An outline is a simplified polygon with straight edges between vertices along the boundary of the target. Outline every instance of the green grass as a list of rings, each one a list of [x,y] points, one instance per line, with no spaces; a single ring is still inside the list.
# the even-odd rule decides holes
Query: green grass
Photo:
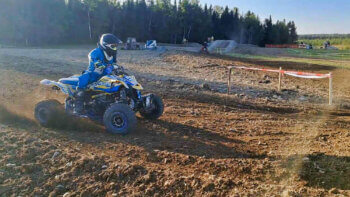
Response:
[[[328,66],[343,68],[350,68],[350,50],[314,50],[292,49],[286,49],[286,56],[257,55],[253,55],[233,53],[229,54],[230,56],[240,58],[253,59],[269,61],[292,62],[310,64],[314,64]]]
[[[324,42],[326,41],[330,41],[331,45],[334,46],[338,47],[339,49],[346,50],[350,50],[350,38],[334,38],[326,39],[328,38],[321,39],[317,38],[319,39],[300,39],[299,42],[303,42],[308,44],[312,44],[313,46],[319,48],[317,47],[322,47]]]
[[[312,50],[300,49],[288,49],[286,50],[288,54],[289,55],[298,57],[309,58],[314,58],[332,60],[350,60],[350,50],[330,50],[316,49]]]

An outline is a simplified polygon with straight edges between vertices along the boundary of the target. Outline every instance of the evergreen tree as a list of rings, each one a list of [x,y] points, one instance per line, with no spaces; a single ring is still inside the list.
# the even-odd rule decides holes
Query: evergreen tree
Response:
[[[101,34],[108,32],[113,33],[125,41],[127,37],[135,37],[139,40],[144,41],[154,38],[160,42],[179,43],[184,37],[191,42],[203,43],[209,37],[213,36],[217,39],[233,39],[240,43],[257,44],[261,46],[269,44],[295,43],[298,38],[294,21],[278,21],[274,24],[271,17],[262,23],[257,15],[249,11],[241,16],[237,7],[231,10],[227,7],[200,5],[198,0],[128,0],[122,1],[114,0],[0,0],[0,43],[15,45],[39,45],[69,43],[87,43],[96,42]]]
[[[295,24],[294,21],[290,21],[287,26],[288,26],[289,32],[289,43],[293,43],[297,41],[298,39],[298,37]]]

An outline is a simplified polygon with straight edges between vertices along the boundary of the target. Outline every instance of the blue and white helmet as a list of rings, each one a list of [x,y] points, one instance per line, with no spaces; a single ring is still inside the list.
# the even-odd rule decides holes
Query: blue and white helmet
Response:
[[[104,34],[102,35],[98,44],[101,49],[109,56],[112,56],[116,54],[117,50],[117,46],[122,43],[122,41],[114,35],[107,33],[109,34]]]

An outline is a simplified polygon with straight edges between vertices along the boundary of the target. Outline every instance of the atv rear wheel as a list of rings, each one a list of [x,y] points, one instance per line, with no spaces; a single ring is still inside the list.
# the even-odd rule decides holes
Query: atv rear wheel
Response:
[[[143,117],[147,119],[151,119],[154,120],[159,118],[163,114],[164,110],[164,105],[162,99],[158,96],[154,94],[153,94],[149,96],[151,96],[151,104],[153,105],[153,109],[151,110],[146,110],[144,109],[140,111],[140,113]]]
[[[113,104],[104,112],[103,122],[108,132],[114,134],[123,134],[123,135],[127,134],[131,132],[135,129],[137,124],[137,120],[134,111],[132,111],[128,105],[124,104]]]
[[[38,103],[35,107],[35,111],[34,114],[35,118],[39,123],[40,125],[44,127],[48,127],[52,126],[58,114],[61,104],[59,101],[55,100],[45,100],[47,101],[42,101]]]

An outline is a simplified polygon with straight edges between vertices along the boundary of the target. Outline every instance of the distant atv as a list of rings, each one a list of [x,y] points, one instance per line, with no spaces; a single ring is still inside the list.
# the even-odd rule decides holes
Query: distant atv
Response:
[[[136,38],[128,37],[124,47],[122,48],[125,50],[141,50],[141,47],[140,42],[139,44],[136,40]]]
[[[202,53],[209,54],[208,48],[208,44],[209,43],[205,42],[203,44],[200,52]]]
[[[137,120],[135,114],[138,111],[144,118],[151,119],[157,119],[163,114],[164,106],[161,98],[154,94],[150,94],[142,96],[141,91],[143,88],[136,80],[134,76],[128,76],[124,71],[123,67],[118,66],[114,66],[113,75],[104,76],[98,81],[89,85],[85,94],[84,109],[85,113],[80,117],[86,117],[102,124],[106,127],[107,131],[114,134],[126,134],[134,130],[137,124]],[[72,116],[75,106],[74,92],[78,84],[78,76],[71,76],[73,77],[59,79],[59,82],[44,79],[40,83],[44,85],[50,86],[55,90],[59,90],[68,95],[65,101],[65,113]],[[37,104],[35,108],[35,118],[42,126],[47,127],[54,121],[57,111],[61,104],[55,100],[47,100]]]
[[[201,49],[200,53],[207,54],[209,54],[208,48],[203,46]]]

